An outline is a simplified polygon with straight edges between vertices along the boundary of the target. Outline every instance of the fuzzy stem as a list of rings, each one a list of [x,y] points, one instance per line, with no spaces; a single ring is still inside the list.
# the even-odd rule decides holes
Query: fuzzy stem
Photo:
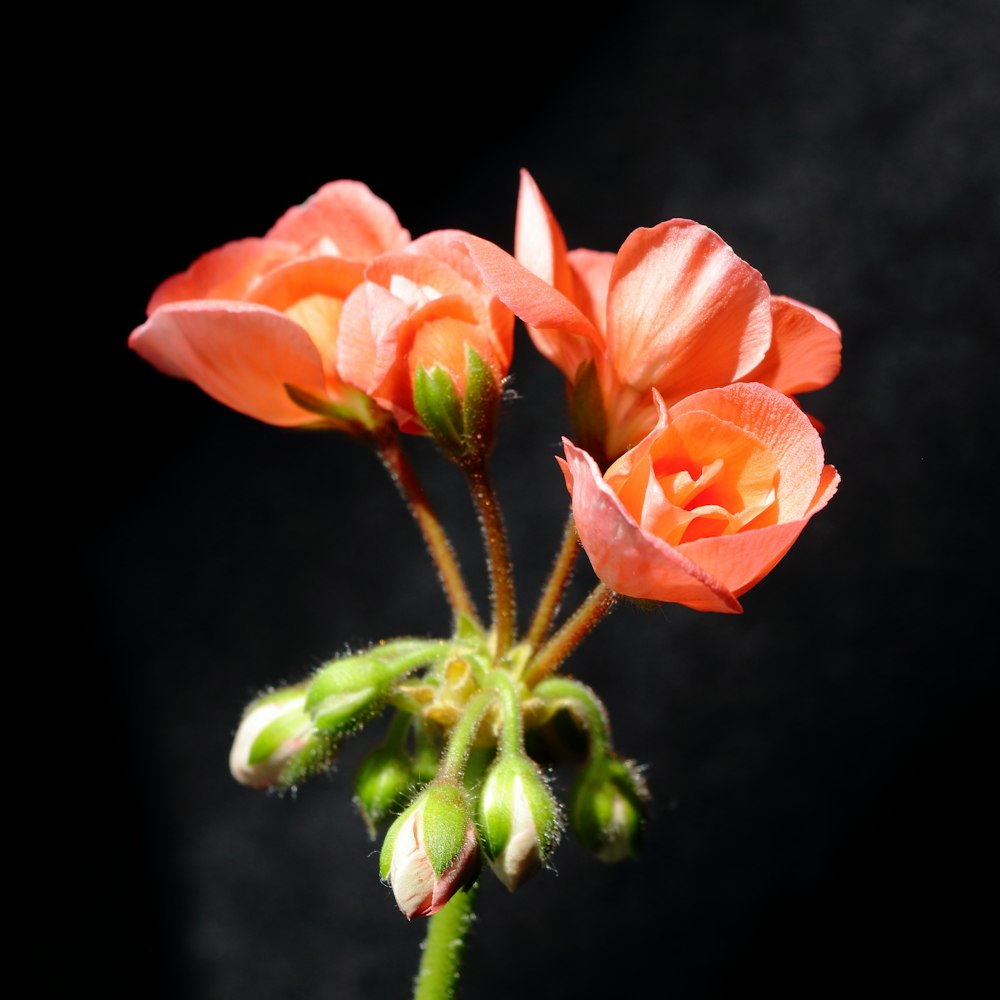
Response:
[[[440,522],[433,510],[421,486],[394,433],[383,433],[376,438],[376,449],[384,466],[397,487],[422,533],[427,547],[434,563],[447,598],[455,616],[463,614],[478,622],[476,610],[470,596],[454,551]]]
[[[573,517],[571,513],[567,519],[560,548],[555,559],[547,582],[541,596],[526,637],[527,642],[532,649],[538,648],[545,638],[562,595],[571,575],[578,551],[578,538]]]
[[[469,701],[462,716],[452,729],[445,755],[439,773],[439,777],[460,780],[474,739],[487,709],[496,697],[496,692],[490,689],[481,691]]]
[[[478,888],[477,883],[467,891],[456,893],[446,905],[429,919],[419,970],[414,983],[413,1000],[452,1000],[457,986],[467,937],[473,918],[473,908]]]
[[[611,744],[610,726],[607,710],[594,691],[586,685],[574,679],[559,676],[546,678],[533,689],[533,694],[560,707],[565,706],[580,722],[588,733],[591,758],[608,755]]]
[[[500,753],[518,756],[523,752],[523,738],[521,722],[521,706],[517,691],[509,674],[498,669],[489,676],[488,683],[499,694],[502,710],[502,719],[499,746]]]
[[[576,611],[541,649],[529,664],[524,679],[529,688],[533,687],[562,663],[615,605],[618,595],[604,584],[599,583]]]
[[[470,490],[480,521],[489,564],[491,587],[492,624],[496,637],[495,657],[498,661],[512,645],[514,635],[516,611],[512,574],[512,568],[506,534],[497,497],[490,481],[484,459],[477,457],[461,463],[467,477]]]

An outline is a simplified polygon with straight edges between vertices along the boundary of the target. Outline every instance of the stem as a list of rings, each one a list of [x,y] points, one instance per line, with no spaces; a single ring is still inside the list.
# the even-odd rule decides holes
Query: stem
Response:
[[[591,688],[575,679],[559,676],[546,678],[533,689],[533,694],[548,701],[564,706],[577,717],[588,733],[591,758],[605,756],[609,752],[611,741],[609,720],[606,708]]]
[[[477,883],[466,891],[456,893],[446,905],[429,919],[419,970],[414,985],[413,1000],[451,1000],[457,987],[466,940],[473,918],[472,912],[478,888]]]
[[[481,691],[469,701],[462,716],[452,729],[445,755],[439,773],[440,777],[458,780],[461,778],[472,744],[486,711],[496,696],[496,692],[490,689]]]
[[[578,538],[573,517],[571,513],[567,519],[560,548],[555,559],[547,582],[541,596],[526,637],[528,645],[532,648],[537,648],[544,640],[559,602],[571,575],[578,551]]]
[[[499,746],[500,753],[519,755],[523,750],[523,739],[521,723],[521,707],[519,698],[513,682],[506,672],[499,670],[492,672],[488,682],[499,696],[502,708],[502,719]]]
[[[480,521],[489,564],[491,587],[492,626],[496,635],[495,657],[498,661],[513,643],[515,623],[515,599],[512,578],[512,568],[506,534],[498,501],[487,472],[485,459],[475,458],[463,463],[462,467],[466,474],[472,496]]]
[[[439,520],[430,505],[413,469],[402,450],[395,434],[383,433],[376,438],[376,448],[381,461],[397,487],[422,533],[450,605],[456,617],[463,614],[476,622],[478,618],[453,549]]]
[[[530,689],[562,663],[615,605],[619,595],[600,582],[576,611],[542,648],[529,664],[524,680]]]

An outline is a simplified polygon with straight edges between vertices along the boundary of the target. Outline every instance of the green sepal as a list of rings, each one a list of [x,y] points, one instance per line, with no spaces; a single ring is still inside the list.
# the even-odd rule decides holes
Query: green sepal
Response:
[[[484,645],[486,637],[482,627],[470,617],[463,613],[459,613],[456,618],[454,638],[460,642],[479,645]]]
[[[478,800],[479,823],[483,850],[490,862],[496,860],[509,841],[518,787],[526,800],[535,826],[540,860],[544,862],[551,854],[558,842],[562,830],[561,811],[544,778],[531,760],[518,754],[503,754],[494,763],[480,789]]]
[[[327,769],[333,760],[337,750],[337,740],[331,735],[313,730],[305,747],[289,759],[282,772],[279,783],[283,787],[288,788],[297,785]]]
[[[466,345],[466,391],[462,406],[464,449],[466,457],[479,457],[487,455],[492,447],[501,386],[492,369],[472,347]]]
[[[571,789],[569,799],[569,818],[574,834],[583,846],[602,860],[612,862],[638,857],[642,844],[650,795],[644,779],[633,762],[602,755],[595,758],[584,767]]]
[[[575,378],[568,388],[570,418],[574,431],[575,443],[593,457],[601,469],[607,468],[606,442],[608,431],[608,418],[596,366],[592,359],[581,363],[577,369]]]
[[[415,373],[413,400],[417,416],[435,442],[450,456],[459,456],[463,448],[464,427],[462,409],[451,375],[440,365],[435,365],[429,373],[420,365]]]
[[[399,833],[405,823],[409,821],[418,807],[425,793],[420,793],[404,810],[395,820],[388,829],[380,852],[379,865],[380,878],[384,882],[388,880],[394,846]]]
[[[312,719],[302,706],[296,710],[292,710],[274,720],[261,731],[253,742],[246,761],[252,766],[270,759],[286,741],[307,735],[313,728]],[[301,693],[297,696],[301,699]]]
[[[284,383],[284,389],[290,400],[302,409],[315,414],[323,419],[315,426],[326,427],[355,435],[371,432],[388,419],[387,415],[367,396],[359,390],[351,389],[355,396],[355,406],[333,403],[290,383]]]
[[[371,751],[361,763],[355,777],[355,801],[367,826],[370,835],[373,840],[378,827],[400,812],[411,798],[416,779],[411,759],[404,749],[384,744]]]
[[[439,877],[448,869],[465,845],[471,821],[467,798],[458,785],[449,781],[442,780],[432,784],[425,789],[424,822],[424,841],[433,870]]]

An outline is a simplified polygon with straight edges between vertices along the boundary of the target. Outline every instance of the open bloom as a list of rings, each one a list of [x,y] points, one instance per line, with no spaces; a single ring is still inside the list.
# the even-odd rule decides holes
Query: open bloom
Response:
[[[219,402],[264,422],[282,426],[326,422],[347,427],[371,422],[370,403],[358,389],[345,383],[337,373],[337,344],[340,313],[345,299],[362,280],[365,264],[381,253],[405,247],[410,238],[390,207],[359,182],[341,180],[327,184],[304,204],[288,210],[263,238],[251,238],[229,243],[202,256],[185,272],[167,279],[154,293],[147,308],[148,319],[129,338],[130,346],[164,373],[191,380]]]
[[[515,242],[515,259],[482,240],[469,247],[490,286],[526,324],[537,349],[563,371],[572,386],[593,378],[596,385],[583,393],[581,413],[574,412],[574,422],[585,431],[585,444],[612,461],[650,429],[657,417],[650,390],[655,388],[669,405],[690,393],[742,380],[762,382],[784,393],[808,391],[828,384],[839,371],[841,342],[837,324],[823,313],[788,298],[772,296],[760,273],[744,261],[713,231],[691,220],[675,219],[632,232],[616,255],[583,249],[568,251],[561,228],[531,177],[522,170]]]
[[[807,417],[788,397],[757,383],[741,383],[692,395],[668,408],[657,394],[658,421],[650,433],[602,474],[592,457],[566,440],[563,466],[579,537],[598,576],[611,589],[630,597],[683,604],[697,611],[741,612],[737,598],[765,576],[786,553],[812,515],[824,507],[837,488],[840,479],[834,467],[825,464],[820,438]]]
[[[414,390],[418,369],[430,373],[437,367],[447,373],[459,402],[463,400],[469,375],[469,350],[473,351],[488,367],[498,385],[509,370],[512,354],[513,316],[486,284],[461,243],[468,235],[450,230],[429,233],[408,245],[403,251],[383,254],[366,266],[363,281],[346,300],[340,319],[338,370],[341,378],[364,391],[393,415],[402,431],[421,434],[425,431],[414,404]]]

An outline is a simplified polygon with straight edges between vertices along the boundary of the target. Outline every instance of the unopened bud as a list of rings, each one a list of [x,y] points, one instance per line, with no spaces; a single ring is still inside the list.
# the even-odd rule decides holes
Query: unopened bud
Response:
[[[583,769],[570,792],[569,805],[569,821],[575,835],[584,847],[604,861],[615,862],[639,855],[650,796],[645,782],[632,761],[623,761],[614,757],[600,756],[589,762]]]
[[[411,796],[416,780],[412,760],[404,749],[387,745],[380,745],[370,752],[360,765],[355,780],[355,800],[368,828],[370,836],[374,839],[377,829],[402,810]]]
[[[249,787],[260,788],[273,786],[288,787],[310,776],[328,765],[335,751],[334,742],[327,735],[317,732],[311,718],[305,709],[306,696],[302,684],[269,693],[252,702],[245,711],[235,736],[230,755],[230,770],[236,780]]]
[[[472,821],[465,791],[455,782],[441,779],[430,784],[395,821],[388,831],[380,856],[380,875],[391,885],[397,904],[408,920],[416,916],[429,916],[441,909],[456,892],[471,887],[478,876],[480,863],[475,825]]]
[[[551,854],[558,842],[561,830],[560,809],[533,761],[519,755],[501,755],[489,772],[479,792],[479,812],[484,852],[497,877],[512,892],[538,870]]]

